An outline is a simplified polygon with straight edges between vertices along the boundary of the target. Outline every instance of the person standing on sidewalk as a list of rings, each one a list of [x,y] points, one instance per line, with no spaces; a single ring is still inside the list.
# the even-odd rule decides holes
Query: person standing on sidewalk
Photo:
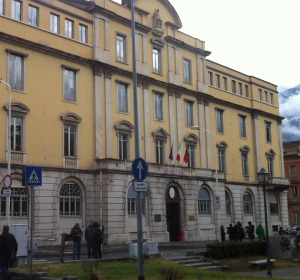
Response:
[[[87,247],[88,259],[91,259],[93,254],[94,257],[94,250],[95,232],[95,228],[93,226],[93,221],[94,223],[93,219],[86,228],[85,231],[85,238]]]
[[[8,225],[4,225],[2,234],[0,236],[0,260],[3,278],[1,279],[6,280],[10,279],[9,278],[9,269],[10,261],[16,256],[18,248],[18,244],[16,240],[14,235],[9,232],[9,227]]]
[[[73,260],[80,260],[81,242],[81,238],[83,234],[83,233],[80,227],[80,224],[77,222],[71,230],[71,232],[70,232],[73,243]]]
[[[95,230],[94,245],[94,258],[97,259],[101,259],[102,257],[102,253],[103,235],[104,230],[103,225],[100,229],[100,224],[98,222],[94,222],[93,226]]]

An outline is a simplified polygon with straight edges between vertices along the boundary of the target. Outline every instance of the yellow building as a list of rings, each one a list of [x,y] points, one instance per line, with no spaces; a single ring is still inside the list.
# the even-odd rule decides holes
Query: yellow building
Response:
[[[0,101],[3,109],[0,115],[3,136],[0,140],[0,174],[5,177],[9,155],[7,125],[10,119],[12,194],[7,200],[2,189],[0,223],[29,223],[31,187],[22,186],[22,166],[42,166],[43,185],[34,189],[35,237],[44,240],[55,238],[59,241],[60,233],[67,232],[78,220],[84,229],[89,220],[99,220],[105,229],[105,243],[128,243],[136,239],[136,193],[133,187],[132,161],[136,158],[135,147],[137,126],[140,155],[148,164],[147,191],[142,194],[144,238],[160,241],[197,240],[210,240],[218,237],[220,227],[239,221],[245,226],[251,221],[255,225],[264,224],[263,191],[256,178],[257,171],[264,166],[273,178],[267,193],[270,231],[276,231],[279,226],[288,227],[286,188],[289,183],[284,177],[281,131],[277,86],[260,79],[244,74],[207,59],[210,54],[205,48],[205,43],[180,31],[182,24],[179,15],[168,0],[136,0],[135,15],[136,66],[137,76],[137,125],[134,116],[134,92],[130,4],[107,0],[82,1],[51,0],[9,0],[0,2],[0,77],[4,80],[0,85]],[[12,97],[10,118],[9,113],[9,93]]]

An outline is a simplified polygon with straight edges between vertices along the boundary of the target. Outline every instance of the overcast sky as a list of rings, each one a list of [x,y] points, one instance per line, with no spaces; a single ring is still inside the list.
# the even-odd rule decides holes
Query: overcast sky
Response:
[[[183,27],[181,31],[206,42],[206,49],[213,53],[207,58],[209,59],[239,71],[245,74],[257,77],[279,86],[289,88],[300,84],[300,40],[299,36],[300,18],[300,0],[197,0],[169,0],[177,12],[182,22]]]

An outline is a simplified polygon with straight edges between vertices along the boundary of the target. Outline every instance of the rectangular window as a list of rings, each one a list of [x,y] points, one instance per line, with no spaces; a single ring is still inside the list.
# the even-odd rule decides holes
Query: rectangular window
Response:
[[[216,87],[219,88],[221,87],[220,80],[220,75],[216,75]]]
[[[22,2],[18,0],[12,0],[11,5],[12,3],[11,8],[11,16],[13,19],[21,21],[22,19]]]
[[[190,127],[194,125],[193,118],[193,102],[189,101],[184,102],[186,103],[186,125]]]
[[[127,198],[127,211],[128,215],[136,215],[137,213],[137,207],[136,209],[137,205],[136,198]],[[143,198],[141,199],[142,209],[142,214],[145,215],[145,198]]]
[[[155,117],[155,119],[158,120],[163,120],[163,94],[159,93],[155,93],[154,98],[154,107],[155,113],[154,111]]]
[[[268,160],[268,169],[269,175],[270,177],[274,177],[274,158],[273,156],[269,156],[267,160]]]
[[[198,200],[198,210],[200,215],[210,215],[211,213],[211,204],[210,200]]]
[[[68,38],[74,38],[74,23],[73,21],[69,19],[65,19],[65,36]]]
[[[153,54],[152,52],[153,62],[153,72],[157,74],[161,74],[162,71],[161,66],[161,50],[156,48],[153,48]]]
[[[67,101],[75,102],[77,101],[76,76],[76,71],[71,69],[66,68],[65,67],[63,71],[64,85],[64,100]]]
[[[59,15],[58,15],[51,13],[50,16],[50,31],[54,33],[59,34],[60,30],[60,24],[59,26],[60,19]]]
[[[249,176],[248,158],[248,154],[246,153],[242,153],[242,168],[243,176]]]
[[[238,83],[238,94],[241,96],[243,96],[243,88],[242,83]]]
[[[227,83],[227,78],[225,77],[223,77],[223,90],[226,91],[228,90]]]
[[[270,203],[270,214],[273,215],[278,215],[279,211],[278,213],[278,203]]]
[[[121,83],[120,82],[117,84],[117,88],[118,106],[118,110],[119,112],[128,113],[128,88],[127,84]]]
[[[183,62],[184,82],[187,83],[191,83],[191,61],[186,59],[184,59]]]
[[[155,141],[156,148],[155,146],[156,150],[156,163],[159,164],[164,164],[164,140],[158,139],[157,139]]]
[[[71,157],[75,157],[77,156],[76,151],[76,144],[77,146],[76,135],[77,128],[76,126],[68,125],[64,125],[64,156]]]
[[[244,85],[245,92],[245,96],[248,98],[249,98],[249,89],[248,85]]]
[[[220,133],[224,133],[224,124],[223,115],[224,111],[219,109],[216,110],[217,124],[217,132]]]
[[[296,176],[297,174],[297,170],[295,165],[291,165],[290,168],[290,176]]]
[[[28,7],[28,23],[33,26],[38,26],[38,8],[34,6],[30,5]]]
[[[227,171],[226,170],[225,159],[225,150],[221,149],[219,149],[218,152],[219,166],[219,170],[223,172]]]
[[[272,141],[271,127],[271,123],[269,122],[265,122],[266,136],[266,141],[269,143],[273,142]]]
[[[88,43],[88,27],[86,25],[80,24],[79,25],[79,41],[83,43]]]
[[[188,159],[188,167],[193,168],[195,167],[195,146],[193,145],[187,145]]]
[[[232,93],[234,93],[235,95],[236,91],[236,81],[232,80],[231,84],[232,88]]]
[[[12,89],[19,90],[24,90],[24,57],[16,54],[10,53],[9,56],[9,83]]]
[[[264,91],[265,98],[265,102],[268,103],[269,102],[268,93],[267,91]]]
[[[23,151],[23,118],[20,117],[16,117],[12,116],[11,119],[10,130],[11,128],[11,150],[14,151]]]
[[[293,186],[291,189],[292,197],[297,197],[298,193],[298,191],[297,186]]]
[[[208,82],[210,86],[213,86],[213,73],[212,72],[208,72]]]
[[[3,15],[4,13],[4,0],[0,0],[0,15]]]
[[[260,89],[258,89],[258,96],[260,101],[264,100],[263,99],[262,94],[262,90]]]
[[[122,35],[118,34],[117,33],[116,39],[116,43],[117,61],[124,62],[126,62],[126,37]]]
[[[273,93],[270,93],[270,104],[274,105],[274,98]]]
[[[128,134],[125,134],[119,133],[118,136],[119,155],[119,159],[122,160],[128,160],[128,141],[129,137]]]
[[[246,116],[239,116],[240,122],[240,137],[242,138],[246,138]]]

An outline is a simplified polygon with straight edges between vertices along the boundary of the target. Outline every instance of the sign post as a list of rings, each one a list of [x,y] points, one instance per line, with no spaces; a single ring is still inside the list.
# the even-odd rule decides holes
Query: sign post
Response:
[[[30,245],[28,249],[29,258],[30,276],[30,280],[32,277],[32,266],[33,260],[32,262],[33,256],[33,249],[32,251],[33,245],[33,241],[34,221],[34,210],[35,206],[34,201],[34,186],[42,186],[42,169],[41,167],[33,166],[26,166],[23,168],[22,181],[23,185],[30,187],[32,187],[31,190],[31,196],[30,223]]]
[[[136,180],[134,183],[135,185],[135,189],[137,196],[137,229],[138,251],[139,274],[138,280],[143,280],[144,278],[143,263],[143,239],[142,220],[142,216],[141,195],[141,191],[145,191],[145,184],[147,183],[141,182],[147,177],[148,171],[148,167],[144,159],[139,157],[138,157],[133,161],[132,166],[132,171],[133,175]]]

